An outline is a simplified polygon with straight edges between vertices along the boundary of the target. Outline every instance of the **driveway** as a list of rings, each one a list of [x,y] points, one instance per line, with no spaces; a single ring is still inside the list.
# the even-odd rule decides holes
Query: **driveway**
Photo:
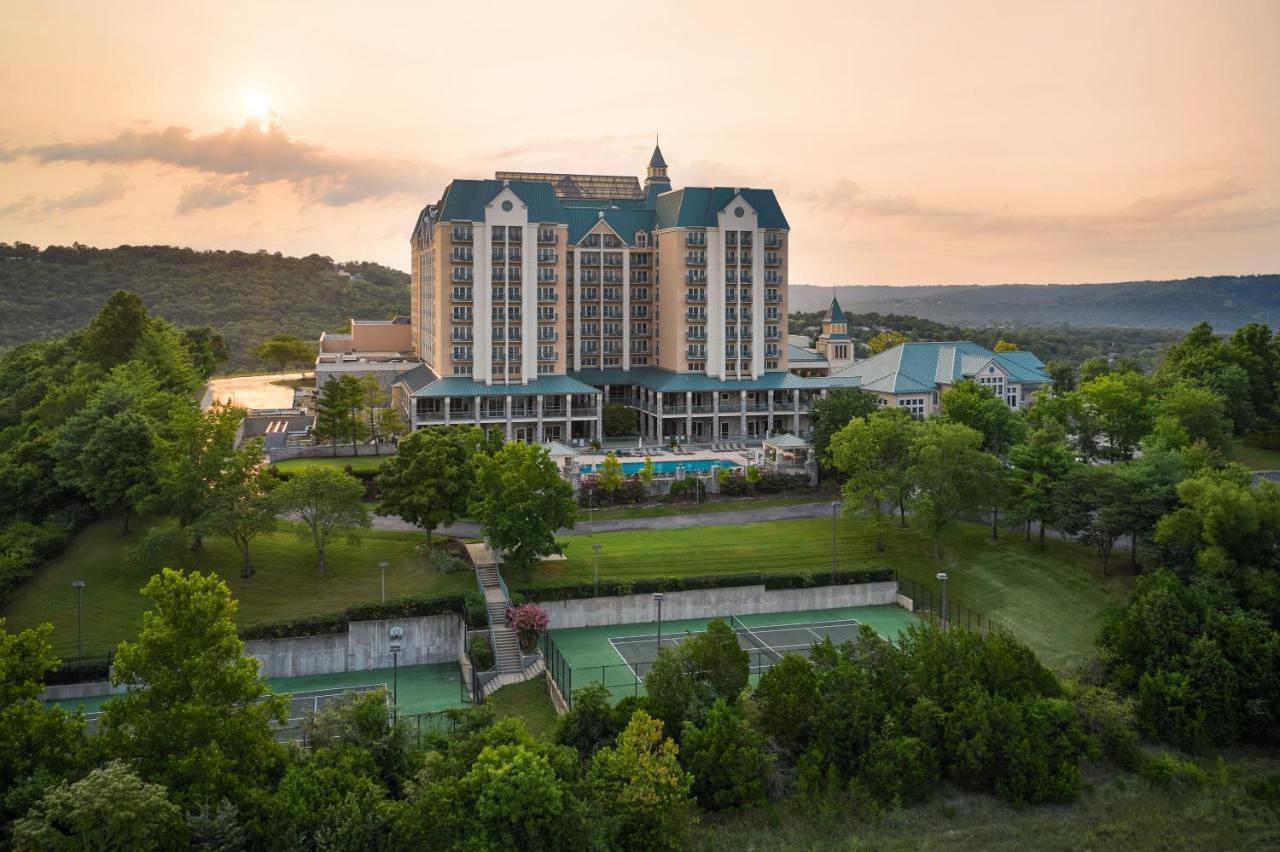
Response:
[[[815,502],[785,506],[644,518],[602,520],[593,522],[579,521],[574,528],[558,530],[556,535],[569,535],[649,529],[676,529],[694,527],[706,527],[803,518],[830,517],[830,502]],[[462,522],[451,526],[438,528],[436,533],[457,538],[480,538],[481,534],[479,524]],[[416,525],[409,524],[396,517],[373,515],[372,528],[401,531],[421,531]]]

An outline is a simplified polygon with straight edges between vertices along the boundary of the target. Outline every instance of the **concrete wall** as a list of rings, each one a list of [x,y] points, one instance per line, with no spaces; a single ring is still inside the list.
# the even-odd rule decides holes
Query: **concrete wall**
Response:
[[[335,456],[334,449],[329,445],[323,446],[309,446],[268,448],[267,452],[270,462],[277,462],[295,458],[323,458]],[[358,453],[362,456],[389,455],[394,454],[397,446],[388,442],[384,441],[379,444],[376,454],[372,444],[360,444]],[[340,457],[352,455],[350,442],[337,445],[336,455]]]
[[[845,607],[896,604],[899,586],[895,580],[868,584],[843,585],[767,591],[763,585],[670,592],[664,593],[662,613],[664,621],[734,615],[840,608]],[[551,629],[652,622],[656,620],[656,604],[651,594],[634,595],[545,602],[538,604],[549,613]]]
[[[456,662],[466,633],[462,617],[452,614],[431,616],[351,623],[347,633],[318,636],[252,640],[245,641],[244,653],[259,660],[261,674],[267,678],[288,677],[365,670],[392,667],[392,658],[389,647],[389,631],[392,626],[402,627],[405,633],[398,661],[399,665],[411,665]]]
[[[114,686],[108,681],[97,681],[71,684],[64,684],[47,686],[39,696],[41,701],[59,701],[101,696],[122,694],[128,690],[127,685]]]

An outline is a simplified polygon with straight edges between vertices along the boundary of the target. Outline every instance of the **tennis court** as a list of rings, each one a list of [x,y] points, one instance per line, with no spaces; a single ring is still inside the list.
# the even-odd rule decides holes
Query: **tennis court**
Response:
[[[543,651],[549,671],[568,701],[572,690],[592,682],[605,684],[616,698],[643,694],[643,680],[661,648],[675,647],[687,638],[705,630],[709,618],[663,622],[659,638],[657,622],[555,630],[544,636]],[[856,640],[863,624],[893,641],[915,618],[899,606],[889,605],[724,617],[738,637],[739,644],[748,654],[752,682],[789,652],[808,656],[813,644],[827,637],[837,644]]]

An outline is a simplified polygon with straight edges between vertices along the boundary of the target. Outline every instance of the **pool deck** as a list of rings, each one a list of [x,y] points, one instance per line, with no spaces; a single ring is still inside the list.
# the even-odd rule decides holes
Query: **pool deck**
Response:
[[[703,450],[677,454],[661,447],[647,447],[643,448],[631,448],[628,456],[618,456],[618,460],[623,464],[634,463],[643,463],[647,454],[656,464],[666,462],[678,464],[688,462],[730,462],[735,466],[745,467],[753,463],[752,456],[754,452],[717,452],[709,450]],[[594,469],[606,459],[606,453],[591,453],[574,457],[574,465],[579,468],[584,465],[590,465]]]

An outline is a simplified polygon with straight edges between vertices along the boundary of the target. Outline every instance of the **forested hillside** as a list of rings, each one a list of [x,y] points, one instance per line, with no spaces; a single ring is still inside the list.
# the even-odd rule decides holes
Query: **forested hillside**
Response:
[[[833,289],[845,311],[905,314],[956,324],[987,326],[1039,325],[1106,326],[1187,329],[1203,321],[1224,332],[1254,321],[1280,325],[1280,275],[1202,277],[1168,281],[1149,281],[1106,284],[1054,285],[1021,284],[1001,285],[791,287],[788,302],[792,311],[822,310],[830,303]]]
[[[124,289],[138,294],[153,314],[181,326],[209,326],[223,335],[230,349],[229,371],[257,367],[249,353],[257,342],[279,332],[313,340],[321,331],[344,329],[350,317],[377,319],[409,311],[409,275],[374,263],[338,263],[316,254],[300,259],[264,252],[204,251],[165,246],[123,246],[112,249],[49,246],[41,250],[27,244],[0,244],[0,349],[30,340],[60,337],[89,323],[113,291]]]

